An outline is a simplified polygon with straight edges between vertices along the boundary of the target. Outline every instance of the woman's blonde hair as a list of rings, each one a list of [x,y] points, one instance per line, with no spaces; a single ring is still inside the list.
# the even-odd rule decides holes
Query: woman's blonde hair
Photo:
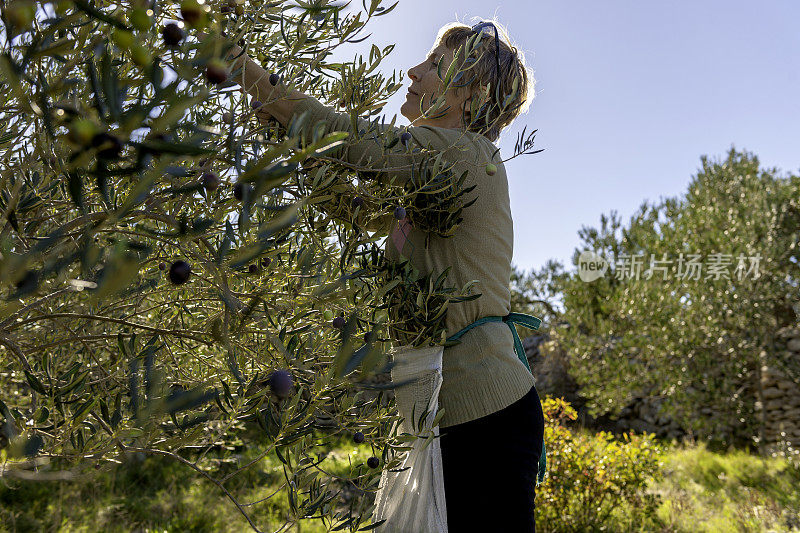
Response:
[[[460,96],[463,91],[468,91],[475,97],[476,103],[481,101],[478,95],[482,93],[484,103],[473,116],[470,106],[465,106],[462,115],[462,124],[467,130],[482,134],[492,142],[496,142],[502,129],[511,124],[516,117],[527,112],[535,95],[535,80],[525,63],[524,54],[510,43],[507,30],[496,20],[482,20],[494,24],[498,31],[500,48],[498,52],[500,80],[498,76],[495,55],[495,42],[493,30],[491,39],[486,32],[479,37],[475,47],[467,58],[463,56],[469,38],[475,34],[468,25],[458,22],[449,23],[440,29],[436,38],[434,48],[441,43],[455,52],[461,46],[462,52],[457,67],[465,69],[460,78],[470,80],[466,84],[456,77],[451,86],[456,96]],[[517,86],[516,93],[509,99],[516,79]]]

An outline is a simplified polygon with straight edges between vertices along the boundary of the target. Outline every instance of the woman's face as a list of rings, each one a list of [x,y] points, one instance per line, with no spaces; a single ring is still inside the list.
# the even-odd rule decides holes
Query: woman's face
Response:
[[[442,94],[442,82],[438,74],[438,64],[441,60],[440,72],[443,78],[446,74],[449,66],[453,59],[454,51],[440,43],[431,53],[425,61],[408,70],[408,75],[411,81],[405,102],[401,106],[400,113],[415,125],[425,125],[456,129],[461,127],[461,120],[462,106],[469,96],[466,90],[462,88],[462,95],[457,97],[454,93],[452,81],[445,97],[445,103],[435,111],[427,114],[438,118],[420,118],[420,102],[422,102],[422,109],[427,111],[435,99]]]

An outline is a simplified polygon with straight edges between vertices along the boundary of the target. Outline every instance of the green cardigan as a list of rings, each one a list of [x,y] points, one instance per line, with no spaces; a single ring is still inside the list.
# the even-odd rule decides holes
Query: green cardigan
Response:
[[[295,106],[292,119],[305,116],[299,132],[304,143],[311,143],[315,127],[321,135],[337,131],[348,131],[352,137],[330,154],[351,163],[381,170],[376,177],[379,182],[399,184],[411,179],[412,171],[424,157],[414,150],[421,146],[439,150],[457,177],[468,170],[464,188],[476,185],[472,192],[477,200],[462,212],[463,220],[452,237],[429,236],[425,248],[426,235],[403,220],[398,222],[391,213],[369,220],[361,219],[356,222],[367,230],[390,236],[384,241],[384,251],[388,260],[408,259],[421,273],[437,275],[452,265],[448,278],[450,286],[462,287],[470,280],[478,280],[479,298],[448,307],[446,316],[447,340],[461,342],[444,348],[439,408],[444,410],[439,428],[468,422],[498,411],[521,399],[536,383],[513,323],[520,323],[537,330],[542,320],[532,316],[510,312],[510,280],[513,249],[513,225],[505,167],[495,154],[496,146],[484,136],[472,132],[429,126],[413,126],[401,128],[363,119],[355,121],[360,137],[355,139],[352,119],[348,113],[340,113],[312,98],[305,98]],[[373,139],[377,131],[386,132],[391,127],[397,137],[405,130],[412,134],[409,146],[387,151]],[[546,474],[546,450],[543,442],[536,483],[541,485]],[[485,165],[494,162],[498,170],[491,177],[485,172]],[[465,204],[473,197],[464,197]]]
[[[422,154],[412,152],[414,147],[423,146],[441,150],[443,159],[453,164],[453,175],[458,176],[468,169],[464,187],[476,184],[476,188],[464,196],[464,204],[476,196],[478,201],[462,211],[463,220],[452,237],[442,238],[432,234],[425,249],[425,233],[395,219],[391,212],[369,222],[360,222],[360,226],[388,237],[383,246],[388,261],[406,258],[423,274],[440,273],[449,266],[453,267],[448,275],[448,286],[463,287],[470,279],[479,281],[472,289],[482,295],[473,300],[448,306],[445,322],[448,338],[483,317],[504,316],[510,313],[510,282],[513,245],[513,225],[506,172],[498,154],[491,158],[496,146],[482,135],[459,130],[428,126],[395,127],[376,120],[357,119],[357,128],[362,134],[359,139],[348,138],[343,145],[328,154],[354,164],[381,169],[377,176],[378,181],[400,183],[411,178],[411,169],[421,161]],[[507,323],[490,321],[467,330],[460,338],[460,344],[445,347],[443,354],[443,380],[439,397],[439,408],[445,410],[439,428],[468,422],[503,409],[522,398],[535,384],[534,377],[515,351],[514,336]],[[315,126],[325,134],[337,131],[354,132],[350,113],[341,113],[313,98],[304,98],[296,104],[290,123],[307,112],[298,132],[304,143],[310,143]],[[400,142],[387,152],[372,137],[376,128],[384,131],[392,127],[398,137],[405,130],[413,135],[407,149]],[[492,177],[485,172],[485,165],[491,161],[498,167]]]

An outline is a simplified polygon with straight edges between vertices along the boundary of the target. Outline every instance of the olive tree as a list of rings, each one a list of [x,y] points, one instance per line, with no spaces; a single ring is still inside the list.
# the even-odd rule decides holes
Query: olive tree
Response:
[[[387,263],[372,227],[377,219],[409,212],[418,228],[447,237],[457,228],[468,187],[433,153],[413,184],[382,186],[369,181],[370,172],[327,155],[350,138],[347,132],[332,132],[301,143],[302,117],[287,126],[259,121],[223,57],[235,41],[282,82],[343,107],[362,125],[401,84],[375,70],[393,47],[371,49],[368,61],[328,62],[334,47],[366,39],[358,35],[370,19],[391,12],[375,0],[355,14],[327,2],[288,6],[283,2],[206,4],[198,0],[116,3],[103,0],[57,0],[51,3],[11,0],[2,10],[0,173],[0,445],[5,475],[34,479],[58,469],[73,472],[153,455],[168,456],[192,469],[227,496],[254,529],[259,529],[225,481],[273,453],[284,463],[285,485],[275,497],[287,497],[292,512],[287,524],[314,517],[339,530],[361,528],[371,509],[367,497],[346,508],[338,505],[337,490],[310,451],[318,436],[354,435],[356,444],[370,447],[374,454],[350,481],[368,494],[375,491],[382,469],[397,467],[410,436],[396,435],[398,416],[369,377],[389,368],[388,346],[403,331],[419,331],[418,342],[441,342],[445,335],[443,306],[478,297],[417,271],[409,262]],[[247,425],[262,428],[265,449],[255,460],[222,474],[208,459],[209,450],[232,440]],[[378,137],[389,148],[401,141],[389,128]],[[197,39],[199,31],[212,33],[216,39]]]
[[[635,392],[647,387],[664,400],[663,408],[689,430],[703,437],[757,443],[761,420],[755,411],[761,365],[766,362],[784,369],[800,383],[800,366],[774,347],[773,338],[777,329],[797,322],[800,311],[798,244],[800,221],[800,178],[790,175],[782,178],[775,169],[761,169],[757,156],[732,149],[720,162],[701,157],[702,166],[682,198],[667,198],[655,204],[644,202],[625,227],[615,212],[601,218],[601,226],[581,228],[582,247],[574,252],[573,263],[578,266],[582,252],[595,252],[608,262],[608,272],[594,281],[585,281],[574,271],[563,275],[559,284],[563,289],[565,324],[556,329],[576,364],[571,366],[594,415],[617,414]]]

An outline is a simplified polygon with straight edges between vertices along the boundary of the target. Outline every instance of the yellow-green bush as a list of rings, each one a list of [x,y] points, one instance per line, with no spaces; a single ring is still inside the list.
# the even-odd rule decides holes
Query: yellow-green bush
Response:
[[[564,425],[567,420],[576,420],[576,411],[563,399],[546,397],[542,402],[545,419],[545,438],[548,472],[544,482],[537,488],[536,501],[537,531],[579,531],[624,530],[633,525],[640,526],[657,520],[655,513],[659,503],[657,496],[645,493],[649,480],[660,475],[664,448],[655,441],[653,434],[638,435],[630,433],[623,434],[623,440],[616,439],[613,434],[603,431],[591,434],[571,430]]]

